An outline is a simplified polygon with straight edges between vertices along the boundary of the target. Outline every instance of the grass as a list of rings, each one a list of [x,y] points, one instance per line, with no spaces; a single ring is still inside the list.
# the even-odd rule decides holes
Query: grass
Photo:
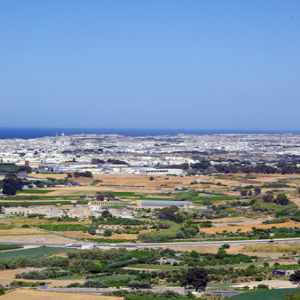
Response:
[[[14,249],[19,249],[24,247],[12,245],[0,244],[0,251],[2,251]]]
[[[261,291],[247,292],[236,295],[229,298],[227,299],[230,300],[256,300],[260,299],[275,300],[283,300],[283,297],[289,294],[297,293],[298,289],[293,288],[289,288],[287,289],[281,289],[267,290]],[[247,283],[245,283],[245,286],[247,286]]]
[[[55,280],[85,280],[86,278],[86,276],[80,275],[76,276],[76,275],[74,276],[64,276],[55,278]]]
[[[45,194],[56,191],[54,190],[38,190],[30,189],[28,190],[23,190],[19,192],[19,194],[22,193],[37,194]]]
[[[66,252],[66,248],[56,247],[42,247],[44,246],[36,248],[19,250],[17,251],[6,252],[0,253],[0,260],[3,259],[10,259],[18,257],[22,257],[34,259],[42,258],[46,256],[49,256],[57,253]]]
[[[208,199],[213,201],[230,200],[236,200],[237,198],[238,197],[228,196],[218,196],[210,197],[206,197],[200,196],[202,197],[197,197],[190,200],[188,200],[193,202],[196,201],[202,201],[206,199]]]
[[[15,228],[15,226],[14,225],[10,225],[2,224],[4,225],[0,225],[0,230],[9,230]]]
[[[121,281],[129,279],[133,279],[132,280],[136,279],[137,276],[135,275],[123,274],[125,275],[119,275],[105,276],[101,276],[89,278],[87,276],[87,279],[92,280],[99,280],[103,281],[107,280],[114,281]]]
[[[5,199],[10,200],[49,200],[55,200],[59,199],[63,200],[74,199],[74,196],[46,196],[42,195],[42,196],[37,195],[33,196],[28,196],[18,195],[16,196],[10,196],[5,198]]]
[[[79,224],[62,224],[54,225],[51,224],[47,225],[39,225],[36,227],[43,229],[51,231],[87,231],[89,228],[90,227]]]
[[[263,266],[263,262],[252,262],[248,263],[232,264],[230,264],[230,267],[235,268],[245,268],[251,265],[259,266]],[[224,264],[226,265],[210,266],[207,268],[214,269],[218,269],[225,268],[229,265]]]
[[[225,283],[208,283],[207,287],[215,289],[229,289],[232,285],[233,284]]]

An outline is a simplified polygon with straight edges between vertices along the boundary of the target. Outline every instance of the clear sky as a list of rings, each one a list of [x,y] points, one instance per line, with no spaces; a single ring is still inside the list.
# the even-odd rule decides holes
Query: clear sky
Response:
[[[300,0],[97,0],[0,0],[0,92],[1,108],[0,127],[58,127],[203,129],[300,130]]]

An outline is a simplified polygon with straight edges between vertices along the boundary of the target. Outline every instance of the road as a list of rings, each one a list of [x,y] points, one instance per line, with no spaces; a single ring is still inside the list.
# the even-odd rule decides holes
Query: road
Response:
[[[217,246],[225,244],[234,245],[252,244],[261,243],[268,243],[271,241],[266,239],[264,240],[256,240],[222,241],[218,241],[196,242],[188,242],[152,243],[121,244],[94,243],[92,244],[98,247],[110,247],[108,248],[114,247],[118,248],[122,247],[126,248],[145,247],[155,247],[174,246],[172,247],[181,246]],[[13,245],[28,246],[39,246],[44,245],[50,247],[65,247],[66,244],[62,243],[49,243],[45,242],[41,243],[35,242],[0,242],[0,243]],[[284,242],[282,243],[291,242],[300,242],[300,238],[288,238],[284,239],[274,239],[274,242]],[[85,245],[88,243],[74,243],[71,248],[79,248],[83,245]]]
[[[125,290],[131,291],[131,289],[129,288],[119,288],[121,289],[115,288],[55,288],[44,286],[40,286],[39,285],[38,290],[43,290],[59,292],[63,292],[84,293],[88,293],[99,294],[108,293],[116,291]],[[166,288],[160,288],[144,289],[140,289],[140,291],[150,291],[156,293],[163,293],[170,290],[179,293],[180,295],[184,295],[184,288],[173,287],[170,287]]]
[[[100,294],[107,293],[120,290],[131,290],[127,288],[123,289],[111,288],[50,288],[45,286],[41,286],[37,288],[40,290],[44,290],[56,292],[64,292],[83,293]],[[168,288],[154,288],[150,290],[148,289],[142,289],[142,291],[150,291],[156,293],[163,293],[167,291],[173,291],[179,293],[180,295],[184,295],[184,289],[182,288],[174,288],[170,287]],[[240,291],[208,291],[205,291],[205,294],[224,296],[232,296],[241,293]]]
[[[241,291],[225,291],[219,290],[221,291],[205,291],[205,294],[216,295],[222,296],[224,297],[228,297],[241,293]]]

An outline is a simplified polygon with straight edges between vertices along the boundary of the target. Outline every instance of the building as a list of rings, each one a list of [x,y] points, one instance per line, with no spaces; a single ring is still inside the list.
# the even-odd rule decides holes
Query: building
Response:
[[[295,273],[295,271],[293,270],[286,270],[284,269],[276,268],[273,272],[274,275],[283,276],[289,276]]]
[[[163,169],[145,168],[140,168],[139,171],[140,174],[147,175],[175,175],[182,176],[183,174],[183,170],[181,169]]]
[[[24,215],[24,214],[26,210],[26,208],[24,207],[3,207],[2,210],[3,211],[5,215]]]

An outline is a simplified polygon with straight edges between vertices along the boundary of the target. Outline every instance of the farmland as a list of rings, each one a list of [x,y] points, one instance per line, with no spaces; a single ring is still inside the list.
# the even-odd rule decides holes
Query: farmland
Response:
[[[229,299],[232,300],[255,300],[259,299],[278,300],[282,300],[284,296],[294,293],[298,290],[296,289],[275,289],[277,290],[258,291],[254,292],[250,292],[244,293],[230,297]]]
[[[39,299],[48,300],[54,300],[67,298],[71,300],[122,300],[122,297],[108,296],[91,295],[87,294],[65,293],[61,292],[50,292],[44,291],[28,290],[20,289],[8,293],[5,295],[1,296],[3,300],[20,300],[18,299],[27,300],[41,300]]]
[[[53,247],[40,247],[36,248],[28,249],[23,249],[15,251],[4,252],[0,253],[0,260],[9,259],[17,257],[33,258],[36,259],[45,257],[53,255],[59,253],[64,252],[67,250],[65,248]]]
[[[108,250],[87,250],[71,251],[65,248],[54,248],[42,247],[0,253],[0,260],[12,259],[21,255],[30,261],[24,260],[23,264],[30,268],[35,267],[41,268],[31,275],[37,279],[18,279],[22,281],[37,282],[46,271],[49,276],[43,282],[49,282],[49,286],[63,286],[86,287],[88,283],[92,286],[106,285],[114,287],[137,285],[141,287],[150,283],[153,289],[163,286],[172,289],[180,284],[179,277],[190,268],[200,265],[208,270],[211,280],[210,287],[227,287],[229,275],[233,286],[241,288],[246,285],[254,287],[268,279],[273,279],[269,286],[291,286],[290,281],[277,280],[266,267],[275,268],[274,264],[295,268],[299,259],[299,243],[280,244],[275,242],[270,244],[233,245],[226,248],[220,245],[212,246],[182,246],[179,242],[210,240],[271,238],[269,233],[282,228],[282,234],[297,236],[299,223],[288,216],[284,216],[252,210],[253,203],[262,201],[267,192],[273,193],[273,201],[283,190],[288,198],[296,201],[299,197],[294,186],[287,180],[282,190],[278,180],[286,177],[279,175],[256,175],[255,179],[247,179],[240,175],[222,175],[218,178],[202,176],[157,176],[151,181],[148,176],[125,175],[119,176],[105,175],[92,178],[73,178],[85,186],[72,186],[26,191],[1,202],[61,204],[65,213],[63,217],[46,218],[37,216],[30,218],[9,216],[3,219],[3,223],[0,227],[0,235],[3,241],[35,241],[42,238],[49,242],[74,243],[75,238],[90,243],[116,244]],[[109,208],[101,209],[96,214],[77,218],[68,213],[75,209],[76,201],[81,201],[85,205],[100,192],[120,197],[119,201],[127,200],[134,201],[137,206],[125,208],[113,205]],[[193,202],[192,208],[177,209],[153,208],[138,206],[145,199],[152,200],[185,200]],[[179,246],[148,248],[128,251],[116,248],[118,243],[137,242],[177,242]],[[262,195],[254,196],[254,187],[260,187]],[[246,197],[241,192],[245,184],[248,188]],[[174,190],[179,184],[184,190]],[[11,281],[2,281],[9,285],[14,277],[10,276]],[[42,269],[45,260],[48,264]],[[254,235],[253,227],[258,231]],[[21,272],[30,273],[30,269]],[[55,258],[51,263],[49,257]],[[58,272],[66,272],[61,276]],[[21,228],[25,225],[31,228]],[[264,220],[270,224],[263,224]],[[276,191],[271,187],[276,186]]]
[[[278,243],[274,242],[276,243],[267,244],[261,245],[263,244],[245,245],[242,250],[242,251],[246,252],[259,253],[298,253],[300,250],[300,243],[294,242],[296,243]]]

